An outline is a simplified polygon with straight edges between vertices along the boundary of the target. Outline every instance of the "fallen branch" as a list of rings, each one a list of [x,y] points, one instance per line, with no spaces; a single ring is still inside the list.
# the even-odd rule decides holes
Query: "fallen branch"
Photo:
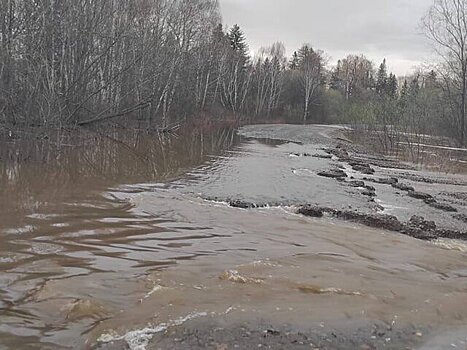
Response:
[[[131,108],[126,109],[121,112],[118,113],[105,116],[98,115],[98,116],[92,119],[87,120],[83,121],[77,123],[78,126],[85,126],[96,123],[112,119],[119,117],[124,116],[131,113],[148,107],[151,104],[148,102],[143,102]]]

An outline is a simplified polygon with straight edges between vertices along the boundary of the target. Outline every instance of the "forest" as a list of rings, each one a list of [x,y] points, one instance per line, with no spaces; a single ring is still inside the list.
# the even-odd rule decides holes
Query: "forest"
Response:
[[[188,120],[227,120],[239,123],[285,122],[292,123],[336,123],[349,124],[360,130],[377,132],[380,145],[385,152],[391,153],[401,141],[420,140],[428,134],[455,140],[457,145],[465,145],[467,81],[467,8],[464,1],[436,0],[430,11],[421,21],[425,34],[432,41],[440,60],[428,68],[418,69],[412,76],[398,77],[388,71],[387,62],[373,62],[361,54],[350,54],[333,65],[327,54],[311,44],[305,44],[288,57],[284,44],[277,42],[251,53],[246,36],[239,26],[223,27],[219,4],[216,0],[42,0],[38,1],[0,0],[0,128],[59,127],[84,126],[109,122],[146,129],[168,128]],[[314,33],[308,33],[312,42]]]

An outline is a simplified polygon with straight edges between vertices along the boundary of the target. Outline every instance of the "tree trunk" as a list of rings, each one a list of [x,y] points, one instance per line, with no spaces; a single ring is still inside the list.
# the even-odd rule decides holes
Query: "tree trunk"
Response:
[[[466,108],[466,99],[467,87],[467,83],[466,79],[467,79],[466,73],[466,69],[463,69],[463,74],[462,93],[461,114],[461,123],[460,138],[460,142],[461,146],[464,146],[465,140],[465,128]]]

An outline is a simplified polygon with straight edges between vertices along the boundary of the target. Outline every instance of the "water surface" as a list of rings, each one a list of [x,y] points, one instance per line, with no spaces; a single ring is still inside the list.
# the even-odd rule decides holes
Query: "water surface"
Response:
[[[109,341],[121,339],[132,349],[152,348],[151,338],[166,326],[183,324],[193,318],[220,317],[228,324],[248,320],[272,320],[305,329],[311,325],[324,326],[346,321],[376,320],[403,327],[411,325],[422,333],[436,330],[437,338],[430,338],[431,344],[462,344],[467,316],[467,253],[463,242],[424,242],[394,233],[370,229],[329,219],[308,219],[294,214],[294,204],[315,201],[372,210],[372,205],[361,201],[354,189],[336,190],[335,182],[319,179],[314,172],[329,165],[324,160],[292,157],[294,153],[317,152],[330,141],[330,131],[325,127],[292,132],[302,136],[301,143],[236,137],[232,131],[195,132],[177,136],[159,138],[154,135],[124,134],[83,136],[72,140],[74,147],[41,148],[40,143],[2,147],[0,236],[0,349],[47,348],[53,349],[105,347]],[[269,208],[246,210],[231,208],[225,202],[232,198],[272,204]]]

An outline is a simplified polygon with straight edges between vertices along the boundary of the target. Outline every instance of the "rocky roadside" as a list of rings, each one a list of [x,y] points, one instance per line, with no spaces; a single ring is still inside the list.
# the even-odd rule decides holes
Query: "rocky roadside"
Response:
[[[400,222],[396,216],[379,214],[365,214],[352,211],[343,211],[329,208],[306,205],[299,208],[297,213],[310,217],[320,218],[327,215],[346,221],[362,224],[369,227],[378,228],[401,233],[418,239],[427,240],[433,240],[441,238],[467,240],[467,232],[438,228],[434,221],[429,221],[420,216],[414,216],[407,222]]]
[[[396,216],[381,214],[367,214],[349,210],[345,211],[310,205],[302,205],[296,213],[311,217],[322,217],[326,215],[340,219],[365,225],[370,227],[384,229],[408,235],[418,239],[431,240],[442,238],[467,240],[467,231],[438,228],[434,220],[426,220],[423,216],[413,215],[408,222],[401,222]],[[346,183],[348,186],[361,188],[363,195],[371,197],[372,202],[377,195],[375,187],[365,184],[369,182],[390,186],[395,190],[405,192],[407,196],[421,201],[432,208],[445,212],[453,213],[452,219],[466,222],[466,214],[458,214],[458,209],[445,201],[441,201],[430,194],[417,191],[414,187],[402,182],[396,177],[383,178],[373,177],[363,177],[363,181],[352,178],[348,179],[348,175],[342,168],[338,167],[332,170],[319,172],[318,176],[333,178],[342,183]],[[399,169],[414,170],[412,166],[390,159],[382,158],[376,159],[371,156],[352,155],[343,145],[339,144],[335,147],[323,149],[326,154],[334,156],[339,163],[345,163],[355,171],[365,175],[373,175],[377,172],[372,166],[389,169]],[[435,183],[435,180],[412,174],[405,177],[423,183]],[[443,184],[456,185],[466,185],[457,181],[450,181],[442,180]],[[465,197],[460,193],[454,196],[460,200],[459,204],[465,205]]]
[[[345,324],[332,327],[322,324],[313,326],[307,330],[297,331],[296,327],[283,325],[278,327],[266,322],[255,324],[249,322],[229,325],[217,320],[193,321],[183,327],[169,329],[166,333],[158,335],[153,339],[148,349],[210,349],[217,350],[240,349],[294,349],[335,350],[354,349],[361,350],[386,349],[416,349],[423,341],[425,331],[410,325],[402,326],[388,325],[379,321],[350,321]]]
[[[441,193],[434,195],[417,190],[414,184],[438,184],[456,186],[463,186],[467,185],[463,180],[446,178],[438,179],[429,178],[417,173],[413,166],[398,162],[397,160],[365,154],[350,145],[350,151],[344,144],[338,143],[331,147],[321,149],[322,153],[295,153],[294,157],[308,157],[329,160],[331,168],[327,170],[316,171],[316,176],[337,181],[335,186],[342,186],[352,188],[360,192],[363,201],[369,202],[374,212],[363,212],[351,208],[347,210],[307,203],[294,203],[297,214],[317,218],[328,217],[400,233],[422,240],[435,240],[441,238],[467,240],[467,231],[454,228],[464,226],[467,221],[465,210],[467,206],[467,194],[463,192],[457,192]],[[387,214],[384,207],[380,205],[378,199],[379,193],[375,186],[383,186],[385,192],[395,193],[400,197],[405,197],[415,200],[414,206],[427,206],[444,215],[449,215],[453,223],[450,228],[445,227],[436,223],[437,217],[426,219],[422,211],[411,208],[417,215],[412,215],[405,221],[394,215]],[[226,201],[231,207],[243,209],[250,209],[282,206],[282,203],[256,203],[238,199],[232,199],[206,198],[215,201]],[[381,169],[392,175],[385,177],[380,175]]]

